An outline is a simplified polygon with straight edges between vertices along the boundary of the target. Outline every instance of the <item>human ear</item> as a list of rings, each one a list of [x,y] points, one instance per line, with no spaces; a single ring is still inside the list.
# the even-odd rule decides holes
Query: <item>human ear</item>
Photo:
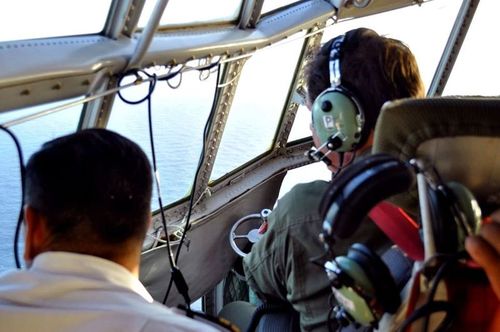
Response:
[[[26,229],[25,242],[24,258],[28,265],[37,255],[44,251],[44,244],[47,238],[46,221],[45,217],[37,210],[30,205],[26,205],[24,209],[25,225]]]

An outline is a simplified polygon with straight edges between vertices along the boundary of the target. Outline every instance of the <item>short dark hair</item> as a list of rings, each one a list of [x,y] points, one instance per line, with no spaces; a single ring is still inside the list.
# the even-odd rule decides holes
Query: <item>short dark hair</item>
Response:
[[[378,35],[375,31],[365,28],[358,28],[347,32],[341,47],[339,57],[341,69],[341,84],[352,92],[360,103],[365,113],[366,128],[371,131],[374,127],[382,106],[386,101],[410,97],[424,97],[424,87],[415,57],[407,46],[402,41]],[[336,37],[323,45],[313,58],[306,68],[305,77],[309,101],[313,102],[322,91],[330,87],[329,68],[329,59],[331,44],[340,37]]]
[[[27,203],[46,217],[48,230],[52,241],[59,249],[99,255],[100,248],[111,247],[130,241],[142,242],[148,227],[151,212],[152,174],[148,158],[139,146],[130,140],[114,132],[103,129],[87,129],[46,142],[40,150],[31,157],[27,165],[25,199]]]

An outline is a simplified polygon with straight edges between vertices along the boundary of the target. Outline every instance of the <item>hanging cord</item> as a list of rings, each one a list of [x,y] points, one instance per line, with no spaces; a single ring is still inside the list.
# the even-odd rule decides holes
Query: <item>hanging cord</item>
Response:
[[[205,158],[205,154],[210,128],[214,118],[217,107],[217,103],[218,97],[220,90],[217,86],[220,78],[220,67],[217,72],[216,87],[211,109],[204,128],[203,135],[202,148],[199,159],[193,183],[186,220],[185,227],[180,241],[182,245],[185,238],[185,234],[189,228],[189,224],[192,211],[194,204],[194,193],[198,180],[199,172],[203,164]],[[176,264],[178,261],[181,249],[181,245],[179,245],[177,249],[175,260]]]
[[[333,181],[337,176],[344,168],[344,152],[340,152],[338,153],[339,161],[338,166],[334,172],[333,172],[331,177],[331,181]]]
[[[217,102],[221,90],[218,85],[220,78],[220,72],[221,70],[219,62],[215,63],[212,63],[205,67],[199,70],[209,70],[217,65],[218,67],[217,74],[215,91],[211,109],[209,115],[205,124],[203,135],[202,148],[197,166],[190,196],[189,204],[185,223],[181,238],[177,249],[175,258],[175,262],[178,263],[178,261],[183,242],[184,242],[186,234],[190,226],[190,220],[194,203],[194,193],[198,180],[198,176],[204,160],[205,156],[206,145],[208,140],[209,131],[214,117],[217,106]],[[172,279],[171,279],[166,292],[162,303],[165,304],[168,298],[171,289],[172,283]]]
[[[132,101],[125,99],[119,91],[118,94],[121,100],[129,104],[135,105],[147,100],[148,112],[148,119],[149,133],[152,155],[154,176],[157,189],[161,219],[165,234],[167,253],[168,251],[168,258],[171,270],[171,281],[174,281],[179,292],[183,297],[189,309],[190,301],[188,293],[188,287],[182,274],[176,265],[171,248],[169,238],[165,214],[163,207],[162,197],[160,188],[159,173],[157,169],[156,157],[154,140],[153,129],[151,97],[156,85],[157,79],[155,74],[149,74],[142,70],[136,69],[125,73],[119,78],[119,84],[125,76],[131,75],[131,74],[135,76],[139,84],[142,79],[140,74],[142,74],[149,78],[149,83],[148,94],[143,98],[136,101]],[[174,75],[178,73],[178,72],[171,74]]]
[[[179,72],[179,80],[176,85],[173,84],[169,81],[171,80],[166,80],[167,85],[172,89],[174,90],[180,87],[180,86],[182,82],[182,72]]]
[[[26,171],[24,163],[23,155],[20,143],[14,133],[4,126],[0,125],[0,130],[4,131],[11,137],[15,144],[17,151],[19,159],[21,180],[21,204],[19,212],[18,219],[15,230],[14,241],[14,256],[15,260],[16,268],[21,269],[21,263],[19,257],[19,252],[18,245],[20,233],[22,222],[24,218],[24,202],[25,180],[25,173]]]
[[[356,157],[355,153],[349,161],[350,162],[345,163],[345,156],[344,152],[340,152],[338,153],[339,157],[339,165],[333,173],[330,181],[333,181],[341,172],[342,171],[353,163],[356,158]]]
[[[166,241],[166,245],[168,252],[168,256],[172,274],[162,303],[165,305],[173,283],[175,283],[179,293],[183,296],[186,303],[186,307],[190,310],[190,299],[188,293],[188,286],[182,274],[177,265],[181,247],[184,242],[187,231],[189,228],[189,221],[193,205],[194,193],[191,193],[190,201],[187,218],[177,250],[175,259],[173,259],[173,254],[170,245],[166,222],[161,197],[159,182],[159,178],[157,170],[152,128],[151,103],[151,96],[157,81],[166,81],[170,87],[169,80],[182,72],[185,66],[184,65],[175,72],[169,72],[166,76],[159,78],[142,70],[134,70],[124,73],[119,79],[119,85],[124,77],[133,74],[136,78],[137,84],[141,84],[143,80],[139,73],[141,73],[148,78],[149,84],[148,94],[143,98],[137,101],[131,101],[124,98],[119,89],[118,94],[121,100],[130,104],[139,104],[148,99],[148,106],[150,138],[152,153],[153,165],[158,194],[162,224],[165,231]],[[199,171],[203,163],[205,152],[206,141],[208,136],[208,131],[213,118],[216,106],[217,95],[219,91],[216,84],[216,94],[213,102],[211,111],[204,130],[203,145],[201,154],[193,184],[193,188],[196,188],[196,185]],[[220,59],[203,67],[192,68],[201,71],[209,71],[216,66],[219,66]],[[218,69],[217,84],[219,79],[220,68]]]
[[[432,283],[426,301],[426,303],[414,311],[407,318],[398,329],[399,332],[404,332],[412,323],[421,318],[425,318],[422,332],[427,332],[431,314],[439,312],[443,312],[445,315],[442,322],[437,326],[435,331],[447,331],[456,318],[456,311],[451,302],[440,300],[434,300],[437,289],[440,282],[449,268],[456,265],[458,260],[465,257],[464,251],[459,253],[450,255],[446,254],[441,254],[434,256],[428,260],[423,268],[424,269],[435,259],[446,259],[440,266],[432,279]]]
[[[150,143],[152,155],[153,172],[158,195],[158,200],[162,222],[165,232],[169,262],[171,267],[174,267],[174,262],[172,256],[166,225],[166,220],[163,209],[162,198],[159,181],[159,173],[157,169],[156,156],[152,124],[151,97],[156,85],[157,80],[155,74],[149,74],[142,70],[133,69],[135,70],[126,72],[119,78],[118,83],[119,87],[123,78],[129,75],[134,75],[138,84],[142,83],[142,77],[139,75],[142,74],[149,78],[148,84],[149,82],[148,92],[146,96],[138,100],[134,101],[125,98],[119,89],[118,94],[119,98],[124,102],[128,104],[135,105],[143,102],[147,100],[148,114],[148,122]]]
[[[436,301],[434,300],[437,289],[440,282],[450,267],[456,266],[458,260],[465,257],[465,253],[461,252],[450,256],[444,261],[438,269],[434,277],[428,296],[425,306],[431,307],[432,303],[440,302],[442,301]],[[436,329],[439,330],[450,327],[447,325],[452,323],[455,317],[453,318],[454,310],[448,302],[449,307],[442,309],[451,317],[446,317],[442,324]],[[425,316],[423,331],[427,332],[428,330],[430,319],[430,315]],[[447,307],[444,303],[442,306]]]
[[[335,306],[336,306],[333,293],[330,293],[328,300],[329,306],[330,307],[328,312],[327,321],[328,332],[337,332],[341,331],[342,327],[335,318],[334,316],[335,312]]]

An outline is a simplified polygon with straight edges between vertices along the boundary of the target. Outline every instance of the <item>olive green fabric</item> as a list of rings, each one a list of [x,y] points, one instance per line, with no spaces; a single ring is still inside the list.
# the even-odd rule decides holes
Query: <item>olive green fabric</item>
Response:
[[[307,331],[329,331],[326,324],[329,307],[330,287],[323,267],[312,263],[311,258],[321,256],[324,252],[324,248],[318,237],[322,227],[322,219],[318,212],[320,203],[323,195],[329,186],[329,182],[321,181],[317,181],[309,183],[297,185],[280,200],[269,218],[269,228],[261,240],[254,245],[249,255],[244,258],[244,269],[247,280],[251,288],[262,298],[267,301],[280,300],[287,300],[300,314],[301,329]],[[371,220],[366,219],[354,234],[351,239],[338,241],[335,246],[335,251],[338,255],[346,254],[349,246],[355,242],[363,243],[380,253],[384,251],[390,246],[390,242]]]
[[[376,125],[372,153],[386,152],[406,161],[416,158],[421,158],[437,168],[439,173],[445,181],[458,181],[470,188],[479,199],[485,201],[500,200],[500,183],[498,140],[500,136],[500,99],[491,97],[436,97],[417,99],[403,99],[387,103],[383,107]],[[392,200],[398,205],[413,213],[418,212],[418,197],[416,187],[411,192],[396,196]],[[454,143],[462,146],[453,147]],[[469,149],[465,152],[459,153],[465,149]],[[496,144],[490,140],[497,140]]]

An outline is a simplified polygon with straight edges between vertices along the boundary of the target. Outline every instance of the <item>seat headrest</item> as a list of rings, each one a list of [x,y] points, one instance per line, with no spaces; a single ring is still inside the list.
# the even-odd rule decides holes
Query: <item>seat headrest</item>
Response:
[[[472,191],[480,203],[493,206],[500,206],[500,98],[486,97],[434,97],[418,99],[404,99],[386,103],[383,107],[375,128],[373,153],[388,153],[402,160],[408,161],[413,158],[424,159],[434,166],[445,182],[454,181],[462,183]],[[412,212],[418,211],[418,196],[415,188],[408,193],[399,195],[393,199],[396,204]]]

